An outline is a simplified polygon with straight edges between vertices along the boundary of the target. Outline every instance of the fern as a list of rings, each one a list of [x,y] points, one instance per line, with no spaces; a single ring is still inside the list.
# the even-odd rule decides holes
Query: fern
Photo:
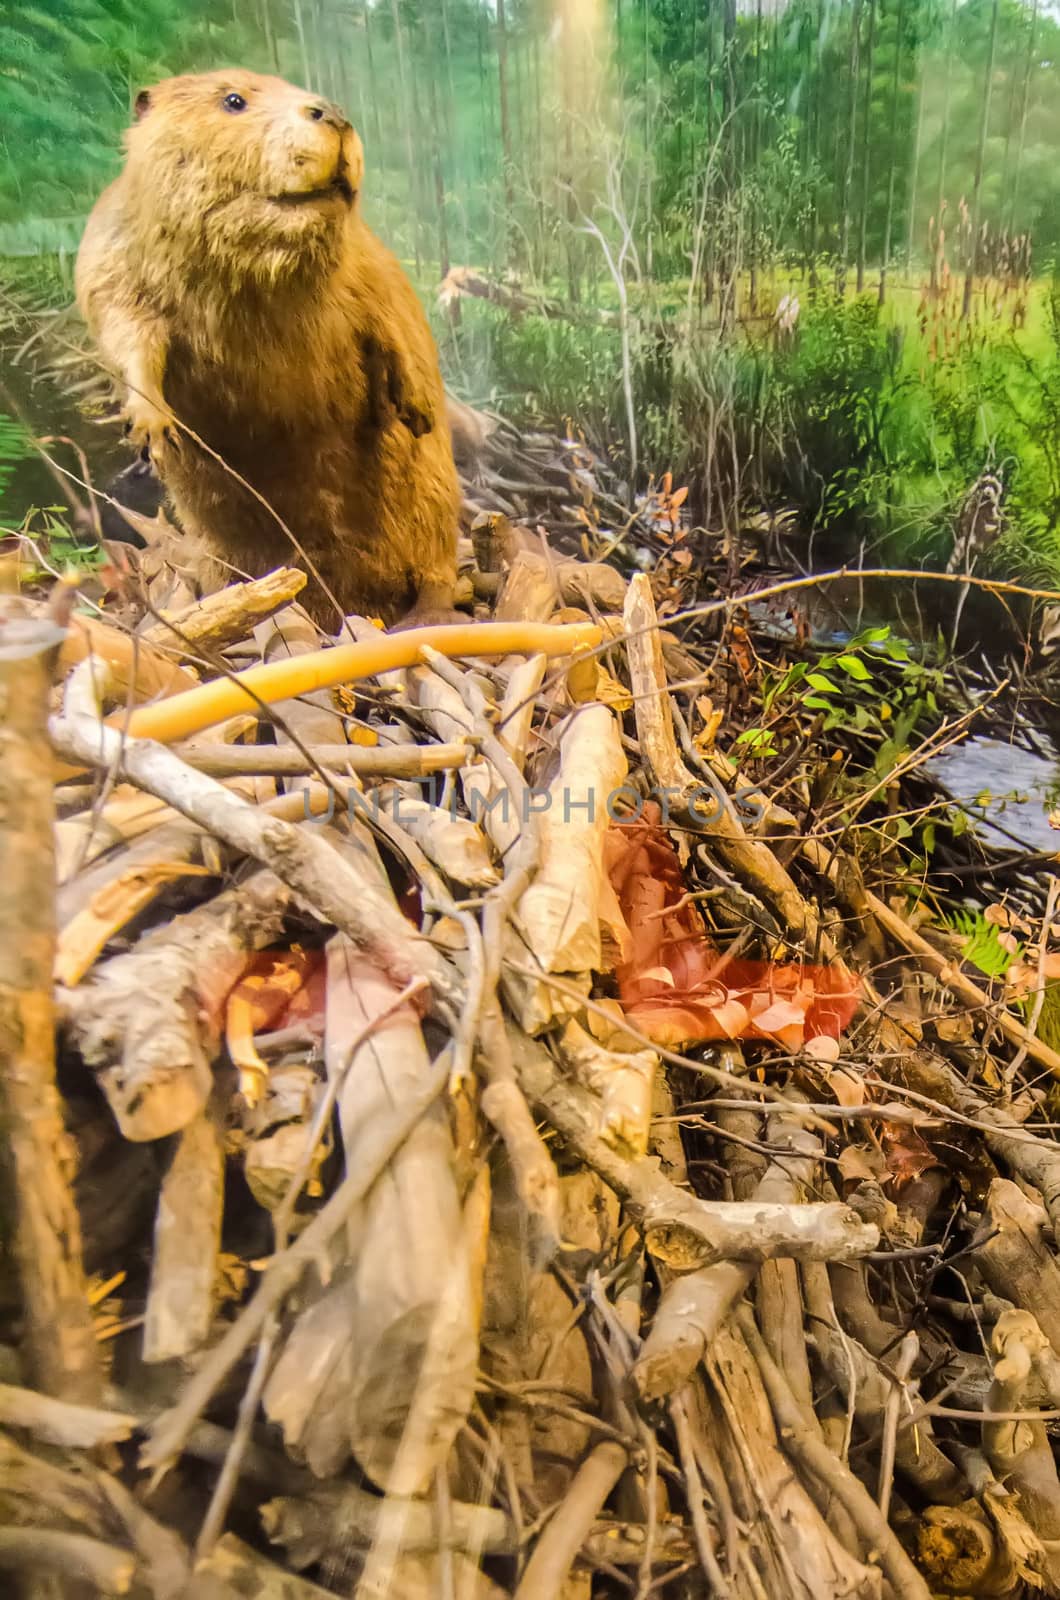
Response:
[[[32,445],[22,425],[15,419],[0,411],[0,499],[2,497],[15,465],[32,454]]]
[[[977,911],[958,911],[943,920],[962,939],[962,958],[988,978],[995,979],[1003,977],[1014,960],[1023,955],[1023,947],[1018,944],[1013,952],[1000,943],[998,927],[986,921],[982,913]]]

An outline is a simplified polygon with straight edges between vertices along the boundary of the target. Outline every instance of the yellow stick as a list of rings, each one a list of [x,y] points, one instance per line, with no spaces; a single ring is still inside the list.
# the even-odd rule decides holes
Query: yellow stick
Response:
[[[594,647],[602,640],[602,630],[594,624],[469,623],[423,627],[317,651],[246,670],[229,678],[218,678],[196,688],[133,711],[126,722],[128,735],[168,742],[188,737],[241,712],[259,710],[259,701],[271,703],[419,663],[422,648],[428,645],[448,657],[543,653],[551,657]],[[70,776],[70,769],[62,769],[61,776]]]

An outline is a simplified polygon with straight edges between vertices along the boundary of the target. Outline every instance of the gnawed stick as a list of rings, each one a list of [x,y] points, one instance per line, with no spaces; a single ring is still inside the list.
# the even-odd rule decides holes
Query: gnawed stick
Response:
[[[139,1424],[136,1416],[65,1401],[18,1386],[0,1384],[0,1427],[23,1430],[46,1443],[68,1449],[91,1450],[105,1444],[121,1442],[129,1438]]]
[[[699,1200],[666,1180],[653,1157],[626,1162],[598,1137],[599,1108],[590,1092],[562,1079],[546,1048],[509,1026],[513,1058],[524,1092],[580,1159],[590,1165],[625,1202],[630,1214],[643,1230],[649,1250],[674,1271],[689,1271],[720,1260],[760,1261],[777,1255],[813,1259],[851,1259],[877,1247],[878,1228],[862,1222],[850,1208],[835,1203],[767,1204]]]
[[[49,1575],[67,1583],[88,1583],[98,1592],[108,1595],[124,1595],[130,1591],[136,1567],[135,1557],[127,1551],[85,1535],[47,1528],[0,1527],[0,1570],[25,1577],[30,1574]]]
[[[4,613],[0,662],[0,1095],[5,1121],[7,1209],[24,1310],[26,1354],[36,1383],[51,1395],[71,1401],[93,1402],[101,1395],[101,1378],[82,1264],[81,1228],[72,1190],[73,1154],[64,1126],[55,1073],[55,1035],[52,992],[55,937],[52,774],[45,739],[52,653],[61,633],[52,621],[29,619],[15,602],[8,602]]]
[[[203,743],[176,746],[175,753],[198,771],[217,777],[259,774],[298,775],[313,772],[319,768],[353,772],[361,777],[387,777],[395,779],[415,779],[462,767],[469,760],[470,746],[465,742],[451,742],[425,745],[405,744],[385,744],[372,748],[344,743],[307,746],[308,754],[293,746],[269,745],[241,746]]]
[[[289,900],[288,890],[272,873],[255,873],[248,881],[148,934],[132,948],[97,967],[91,979],[61,996],[63,1017],[87,1064],[93,1068],[125,1137],[135,1140],[153,1140],[181,1130],[203,1111],[213,1086],[211,1063],[219,1048],[224,1000],[252,954],[277,938]]]
[[[194,605],[177,611],[164,611],[142,629],[142,637],[149,642],[183,653],[209,655],[241,640],[259,623],[289,604],[304,589],[307,574],[296,568],[279,568],[261,578],[229,584],[204,598]]]
[[[146,1465],[162,1470],[182,1451],[189,1435],[214,1392],[257,1337],[269,1316],[296,1285],[309,1265],[325,1258],[329,1241],[345,1226],[410,1132],[446,1086],[449,1073],[444,1065],[435,1069],[421,1097],[392,1115],[383,1127],[378,1127],[372,1149],[362,1153],[362,1166],[346,1178],[297,1239],[271,1261],[256,1292],[184,1388],[176,1405],[157,1419],[151,1429],[141,1457]]]
[[[607,705],[591,704],[573,713],[558,733],[559,769],[548,788],[548,804],[538,820],[540,845],[537,871],[518,903],[515,916],[521,933],[545,971],[577,973],[606,969],[604,938],[608,936],[619,947],[626,932],[603,863],[603,838],[609,825],[613,798],[627,777],[628,767],[616,718]]]
[[[278,1497],[261,1506],[260,1515],[265,1534],[273,1545],[283,1546],[289,1562],[298,1569],[343,1556],[351,1542],[363,1548],[373,1545],[378,1535],[385,1502],[350,1483],[323,1483],[302,1497]],[[514,1532],[507,1514],[495,1507],[452,1501],[449,1510],[449,1547],[473,1553],[510,1553],[515,1549]],[[426,1500],[410,1500],[402,1506],[403,1548],[406,1552],[436,1551],[444,1537],[433,1508]]]

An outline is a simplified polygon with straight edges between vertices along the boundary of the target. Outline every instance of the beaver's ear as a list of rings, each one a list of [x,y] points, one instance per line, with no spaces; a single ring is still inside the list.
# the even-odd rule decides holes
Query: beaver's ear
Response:
[[[151,103],[150,91],[146,89],[141,89],[136,96],[134,103],[134,116],[136,121],[142,120],[149,110]]]

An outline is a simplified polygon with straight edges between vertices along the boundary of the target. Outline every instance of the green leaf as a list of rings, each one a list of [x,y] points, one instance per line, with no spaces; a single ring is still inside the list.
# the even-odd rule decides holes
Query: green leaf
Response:
[[[846,654],[838,658],[836,665],[857,681],[863,682],[871,680],[871,673],[863,660],[857,655]]]
[[[809,672],[805,681],[814,689],[822,693],[839,693],[839,687],[823,674],[819,672]]]
[[[810,709],[821,710],[826,710],[831,712],[835,710],[834,703],[818,695],[814,695],[810,694],[805,696],[802,703],[806,707]]]

